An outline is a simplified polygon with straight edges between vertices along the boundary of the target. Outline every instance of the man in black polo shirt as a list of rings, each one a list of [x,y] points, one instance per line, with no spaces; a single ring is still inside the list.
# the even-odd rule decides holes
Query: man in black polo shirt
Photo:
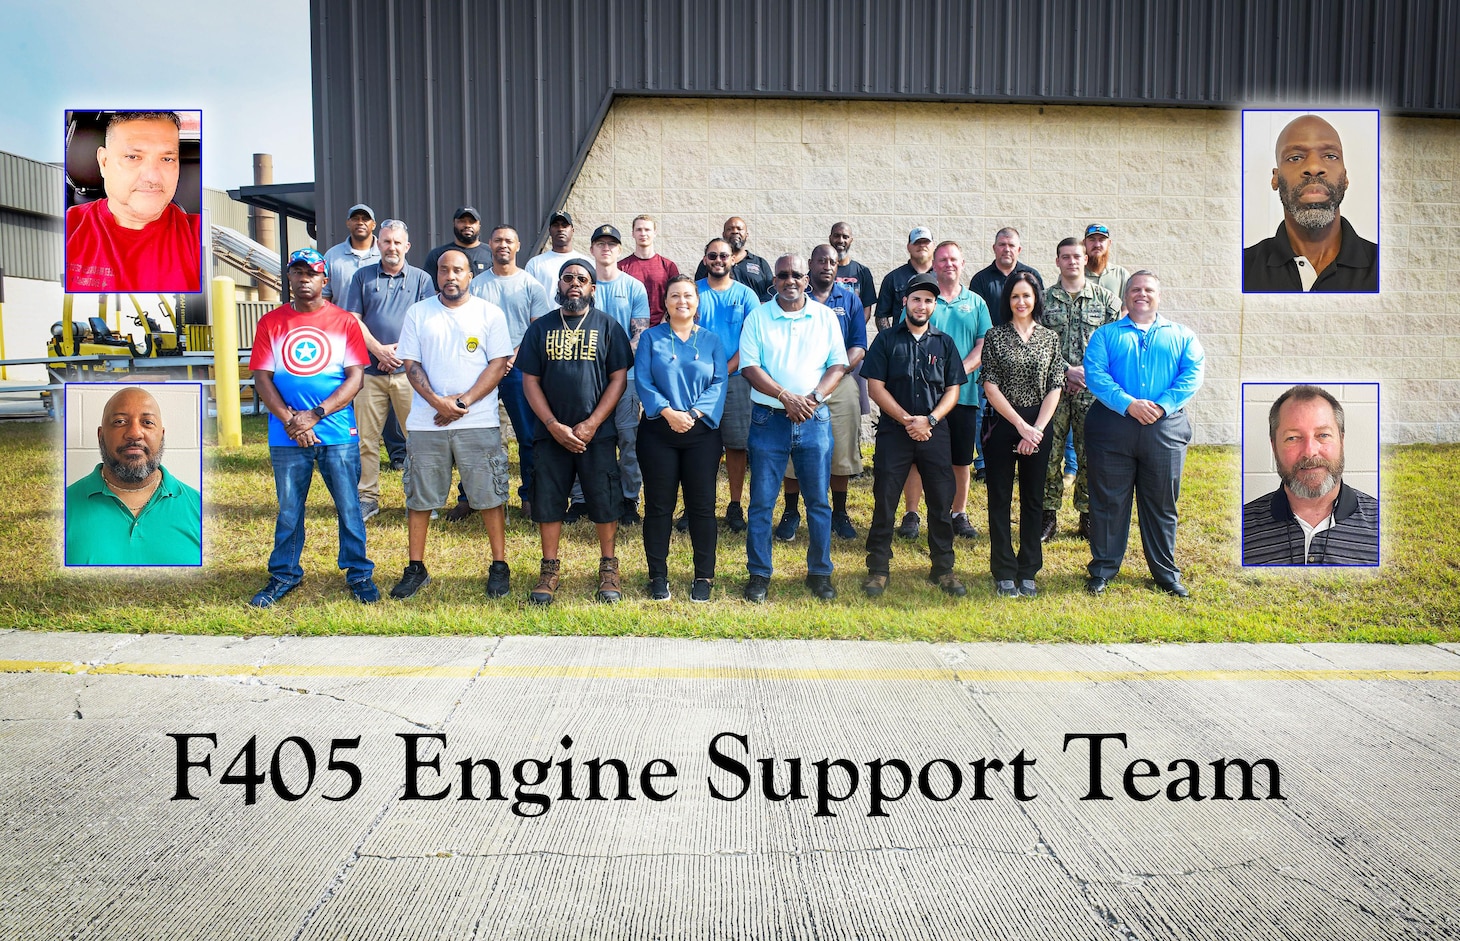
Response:
[[[759,301],[764,302],[773,296],[774,267],[765,259],[748,251],[745,247],[748,237],[748,226],[743,218],[731,217],[724,222],[722,237],[731,249],[730,270],[731,278],[749,287]],[[702,258],[696,270],[695,277],[697,282],[709,276],[709,269]]]
[[[1333,126],[1316,115],[1304,115],[1287,124],[1278,136],[1271,187],[1278,192],[1285,216],[1274,236],[1245,249],[1243,257],[1243,293],[1307,292],[1361,293],[1378,291],[1379,246],[1358,236],[1339,210],[1348,186],[1341,141]]]
[[[433,248],[426,257],[424,269],[432,278],[435,285],[437,265],[442,254],[451,249],[462,251],[470,261],[472,277],[489,269],[493,264],[491,247],[480,241],[481,223],[479,212],[473,206],[463,206],[456,210],[453,221],[454,241]]]
[[[1040,294],[1044,291],[1042,276],[1036,269],[1018,260],[1022,247],[1019,231],[1012,227],[1003,227],[996,233],[993,245],[994,260],[990,265],[974,274],[969,283],[969,289],[984,300],[990,312],[993,327],[1006,322],[1001,307],[1001,297],[1007,278],[1016,272],[1027,271],[1033,274],[1040,286]]]
[[[910,279],[905,290],[905,319],[896,328],[878,333],[862,364],[871,397],[881,410],[874,455],[874,514],[867,541],[868,577],[862,586],[867,596],[878,597],[887,589],[892,551],[893,524],[909,469],[916,465],[922,477],[929,514],[928,538],[931,563],[929,579],[950,595],[963,596],[967,591],[953,573],[954,539],[949,511],[954,493],[949,427],[942,421],[957,405],[961,386],[968,380],[954,340],[930,325],[940,291],[936,276],[928,272]]]
[[[919,226],[909,232],[907,249],[909,261],[888,273],[883,279],[879,291],[875,314],[876,326],[879,331],[886,330],[899,320],[902,314],[907,286],[916,275],[930,272],[933,264],[933,247],[932,233],[927,227]]]

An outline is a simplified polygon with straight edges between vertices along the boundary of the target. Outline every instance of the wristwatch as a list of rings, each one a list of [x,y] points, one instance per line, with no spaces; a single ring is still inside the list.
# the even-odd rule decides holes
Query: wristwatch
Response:
[[[326,415],[326,411],[322,405],[318,405],[309,410],[314,414],[317,419],[322,420]]]
[[[930,413],[927,417],[930,429],[936,427],[940,420],[937,416]]]
[[[456,406],[464,410],[469,410],[469,406],[464,403],[460,397],[456,397],[455,402]]]
[[[825,398],[819,391],[818,389],[813,389],[810,395],[811,399],[818,404],[824,404]]]

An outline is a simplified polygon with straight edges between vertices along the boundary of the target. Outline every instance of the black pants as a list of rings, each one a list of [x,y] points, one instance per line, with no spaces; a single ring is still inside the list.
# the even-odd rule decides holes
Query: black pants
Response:
[[[983,453],[987,478],[988,520],[990,539],[990,570],[995,581],[1033,580],[1043,566],[1041,532],[1046,472],[1054,436],[1046,432],[1038,449],[1029,456],[1019,455],[1014,451],[1021,438],[1016,428],[1001,415],[991,409],[985,416],[985,437]],[[1011,508],[1016,467],[1019,484],[1019,547],[1017,557],[1013,547],[1011,528]],[[1034,424],[1040,410],[1037,406],[1015,409],[1026,422]],[[1064,441],[1056,442],[1062,454]]]
[[[902,426],[884,417],[877,433],[874,456],[874,512],[867,539],[867,567],[870,574],[889,574],[892,555],[892,539],[903,488],[911,467],[916,466],[921,474],[928,513],[928,539],[932,578],[952,572],[954,564],[953,533],[949,512],[955,489],[951,461],[951,447],[948,423],[944,421],[935,427],[931,439],[925,442],[913,441]]]
[[[1088,570],[1092,577],[1113,578],[1119,571],[1127,549],[1132,499],[1135,503],[1143,548],[1151,575],[1159,582],[1168,584],[1179,580],[1180,571],[1173,559],[1177,527],[1177,505],[1186,450],[1193,433],[1184,408],[1147,426],[1098,404],[1092,405],[1086,419],[1085,453],[1089,468],[1091,503],[1091,560]]]
[[[674,508],[682,488],[692,544],[696,578],[714,579],[718,534],[715,512],[715,501],[719,462],[723,450],[721,432],[701,421],[684,434],[673,431],[664,419],[645,416],[639,426],[637,453],[644,480],[643,539],[649,577],[668,577],[667,559]]]

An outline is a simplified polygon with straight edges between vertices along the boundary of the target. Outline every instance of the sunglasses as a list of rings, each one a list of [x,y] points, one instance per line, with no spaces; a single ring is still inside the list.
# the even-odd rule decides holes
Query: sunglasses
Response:
[[[728,260],[732,257],[732,253],[726,252],[715,253],[713,252],[707,252],[705,255],[705,259],[710,261],[721,260]]]
[[[780,280],[800,280],[807,277],[806,273],[789,270],[776,271],[775,277]]]
[[[585,284],[590,283],[591,278],[586,275],[563,274],[560,279],[563,283],[572,284]]]

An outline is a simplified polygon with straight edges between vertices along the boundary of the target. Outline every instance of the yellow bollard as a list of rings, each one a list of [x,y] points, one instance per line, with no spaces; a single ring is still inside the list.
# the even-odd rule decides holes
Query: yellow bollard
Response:
[[[235,289],[235,282],[225,275],[212,278],[211,305],[213,333],[214,373],[218,420],[219,446],[225,450],[239,449],[242,445],[238,357],[238,331]]]

